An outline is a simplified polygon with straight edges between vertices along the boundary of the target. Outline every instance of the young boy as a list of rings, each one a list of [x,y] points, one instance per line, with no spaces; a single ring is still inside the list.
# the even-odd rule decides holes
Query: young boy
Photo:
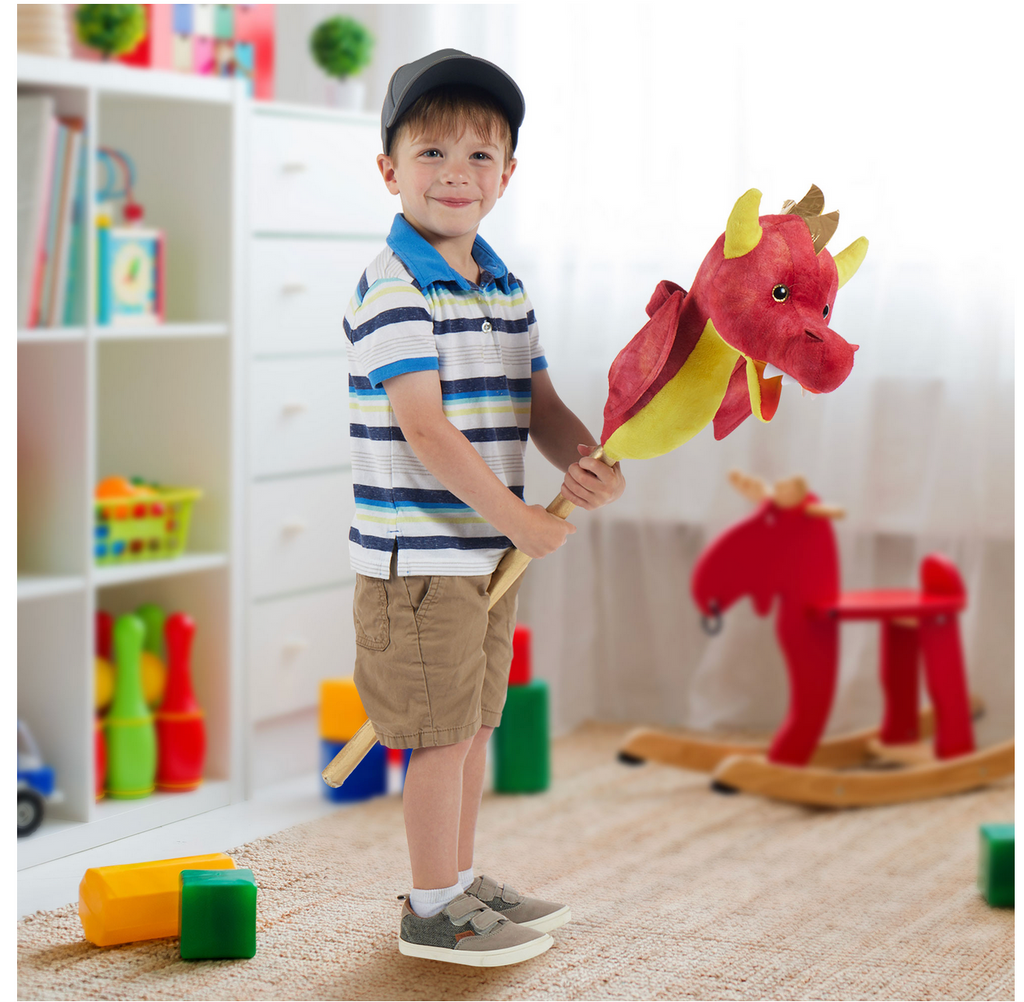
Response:
[[[566,472],[562,496],[588,510],[617,499],[624,487],[621,472],[588,457],[596,441],[552,389],[531,306],[521,284],[477,233],[478,225],[502,195],[517,165],[512,156],[525,109],[522,94],[508,74],[487,61],[447,48],[396,70],[381,112],[383,152],[376,160],[386,186],[402,200],[384,251],[367,267],[345,317],[349,345],[352,455],[356,508],[349,545],[357,580],[354,603],[357,643],[355,682],[377,738],[386,747],[412,749],[402,800],[414,886],[403,908],[398,946],[403,954],[477,966],[513,964],[541,953],[554,942],[546,931],[569,921],[569,906],[517,895],[510,887],[473,872],[473,848],[489,736],[499,723],[505,700],[516,611],[517,584],[488,612],[488,582],[503,552],[512,544],[531,557],[542,557],[563,545],[574,526],[523,500],[525,451],[528,434],[548,460]]]

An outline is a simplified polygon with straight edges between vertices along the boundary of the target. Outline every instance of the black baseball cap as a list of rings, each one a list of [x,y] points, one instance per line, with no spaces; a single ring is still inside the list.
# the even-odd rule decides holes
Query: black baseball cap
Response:
[[[525,114],[525,100],[514,80],[503,70],[491,62],[448,47],[397,68],[389,83],[381,112],[381,135],[384,152],[388,152],[393,129],[418,98],[431,89],[445,84],[465,84],[478,87],[488,92],[502,107],[509,121],[513,152],[516,147],[519,129]]]

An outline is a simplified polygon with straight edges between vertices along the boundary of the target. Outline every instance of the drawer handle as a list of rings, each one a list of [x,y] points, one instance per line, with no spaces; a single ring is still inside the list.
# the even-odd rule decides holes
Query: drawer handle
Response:
[[[308,165],[302,161],[289,161],[282,164],[282,169],[286,172],[295,173],[305,171]]]
[[[282,287],[282,292],[290,294],[305,292],[308,289],[305,283],[295,281],[293,282],[286,282]]]
[[[293,520],[295,519],[285,522],[282,528],[283,532],[289,534],[297,534],[307,529],[307,523],[301,520]]]
[[[308,408],[307,404],[299,402],[291,402],[283,405],[282,412],[286,415],[296,414],[305,412]]]

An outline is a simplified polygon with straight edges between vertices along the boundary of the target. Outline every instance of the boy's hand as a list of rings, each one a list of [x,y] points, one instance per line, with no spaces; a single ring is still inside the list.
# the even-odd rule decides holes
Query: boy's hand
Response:
[[[576,505],[587,510],[594,510],[619,498],[624,491],[624,480],[618,463],[610,467],[600,460],[590,458],[590,454],[595,447],[581,444],[576,447],[583,458],[569,467],[561,491],[562,496]]]
[[[516,548],[529,557],[534,559],[546,556],[563,545],[569,534],[576,532],[576,526],[550,513],[541,505],[524,506],[520,514],[521,525],[508,534]]]

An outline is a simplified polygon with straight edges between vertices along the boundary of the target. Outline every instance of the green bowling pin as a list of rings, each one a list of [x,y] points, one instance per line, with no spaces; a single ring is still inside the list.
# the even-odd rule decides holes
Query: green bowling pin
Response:
[[[154,791],[157,753],[154,721],[143,695],[141,672],[141,657],[146,627],[140,618],[130,614],[119,617],[115,622],[113,634],[116,669],[114,699],[104,723],[107,745],[107,796],[118,799],[133,799],[145,797]]]

